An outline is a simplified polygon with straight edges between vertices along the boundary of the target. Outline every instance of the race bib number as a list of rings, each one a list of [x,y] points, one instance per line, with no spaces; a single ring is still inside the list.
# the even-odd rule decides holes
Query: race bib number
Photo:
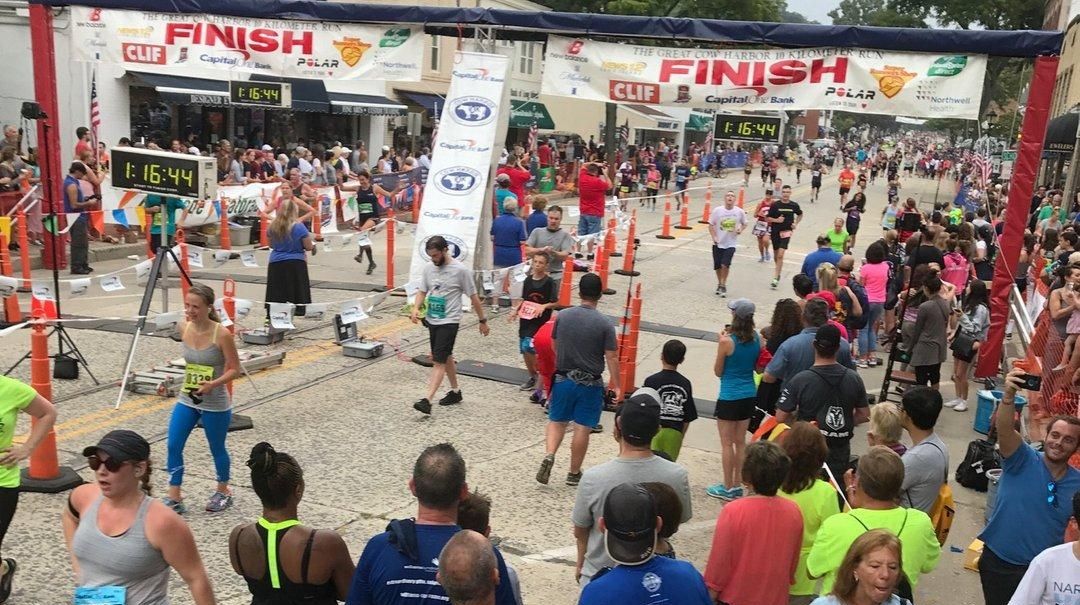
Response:
[[[125,605],[126,599],[126,588],[119,586],[104,586],[100,587],[77,587],[74,594],[74,605]]]
[[[787,231],[782,231],[779,233],[779,237],[783,239],[787,239],[791,237],[793,232],[790,230],[785,230]]]
[[[432,319],[446,319],[446,298],[443,296],[429,296],[426,298],[427,306],[427,318]]]
[[[521,303],[518,313],[519,318],[529,320],[539,317],[543,312],[543,306],[530,301],[525,301]]]
[[[214,376],[214,367],[199,364],[187,363],[185,369],[183,389],[186,391],[192,391],[198,388],[201,383],[211,381]]]

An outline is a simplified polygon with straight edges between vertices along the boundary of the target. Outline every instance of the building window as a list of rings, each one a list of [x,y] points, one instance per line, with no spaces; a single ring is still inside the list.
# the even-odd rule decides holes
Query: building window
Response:
[[[440,71],[440,37],[435,35],[429,35],[430,45],[430,53],[429,70],[436,72]]]
[[[531,75],[534,73],[535,59],[535,51],[536,45],[532,42],[524,42],[521,46],[521,51],[519,59],[519,73],[526,75]]]

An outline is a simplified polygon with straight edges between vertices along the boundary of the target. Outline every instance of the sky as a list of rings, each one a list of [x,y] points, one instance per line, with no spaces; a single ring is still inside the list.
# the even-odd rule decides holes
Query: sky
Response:
[[[801,13],[809,19],[824,24],[831,24],[832,20],[828,17],[827,13],[836,8],[839,4],[839,0],[787,0],[788,10],[791,11]]]

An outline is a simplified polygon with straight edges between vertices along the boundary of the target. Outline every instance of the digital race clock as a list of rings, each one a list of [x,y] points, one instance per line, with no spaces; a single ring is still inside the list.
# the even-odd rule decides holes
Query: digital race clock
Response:
[[[113,147],[111,151],[111,182],[114,187],[192,199],[215,199],[217,186],[215,159],[206,157],[125,147]]]
[[[736,115],[716,114],[714,137],[719,140],[729,140],[768,143],[777,143],[781,141],[782,127],[782,121],[781,117],[746,115]]]
[[[230,102],[235,105],[250,105],[268,107],[286,108],[291,107],[291,84],[274,82],[258,81],[230,81]]]

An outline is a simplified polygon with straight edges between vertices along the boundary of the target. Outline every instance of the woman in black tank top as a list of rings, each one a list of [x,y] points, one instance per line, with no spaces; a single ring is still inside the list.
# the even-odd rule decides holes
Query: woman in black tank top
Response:
[[[263,504],[263,516],[255,523],[242,525],[233,529],[229,539],[230,558],[234,570],[245,579],[253,597],[251,605],[335,605],[347,597],[355,567],[344,540],[334,530],[317,530],[301,525],[297,519],[297,508],[304,491],[303,473],[297,462],[289,454],[276,452],[270,444],[262,442],[254,446],[247,464],[250,468],[253,488]]]

